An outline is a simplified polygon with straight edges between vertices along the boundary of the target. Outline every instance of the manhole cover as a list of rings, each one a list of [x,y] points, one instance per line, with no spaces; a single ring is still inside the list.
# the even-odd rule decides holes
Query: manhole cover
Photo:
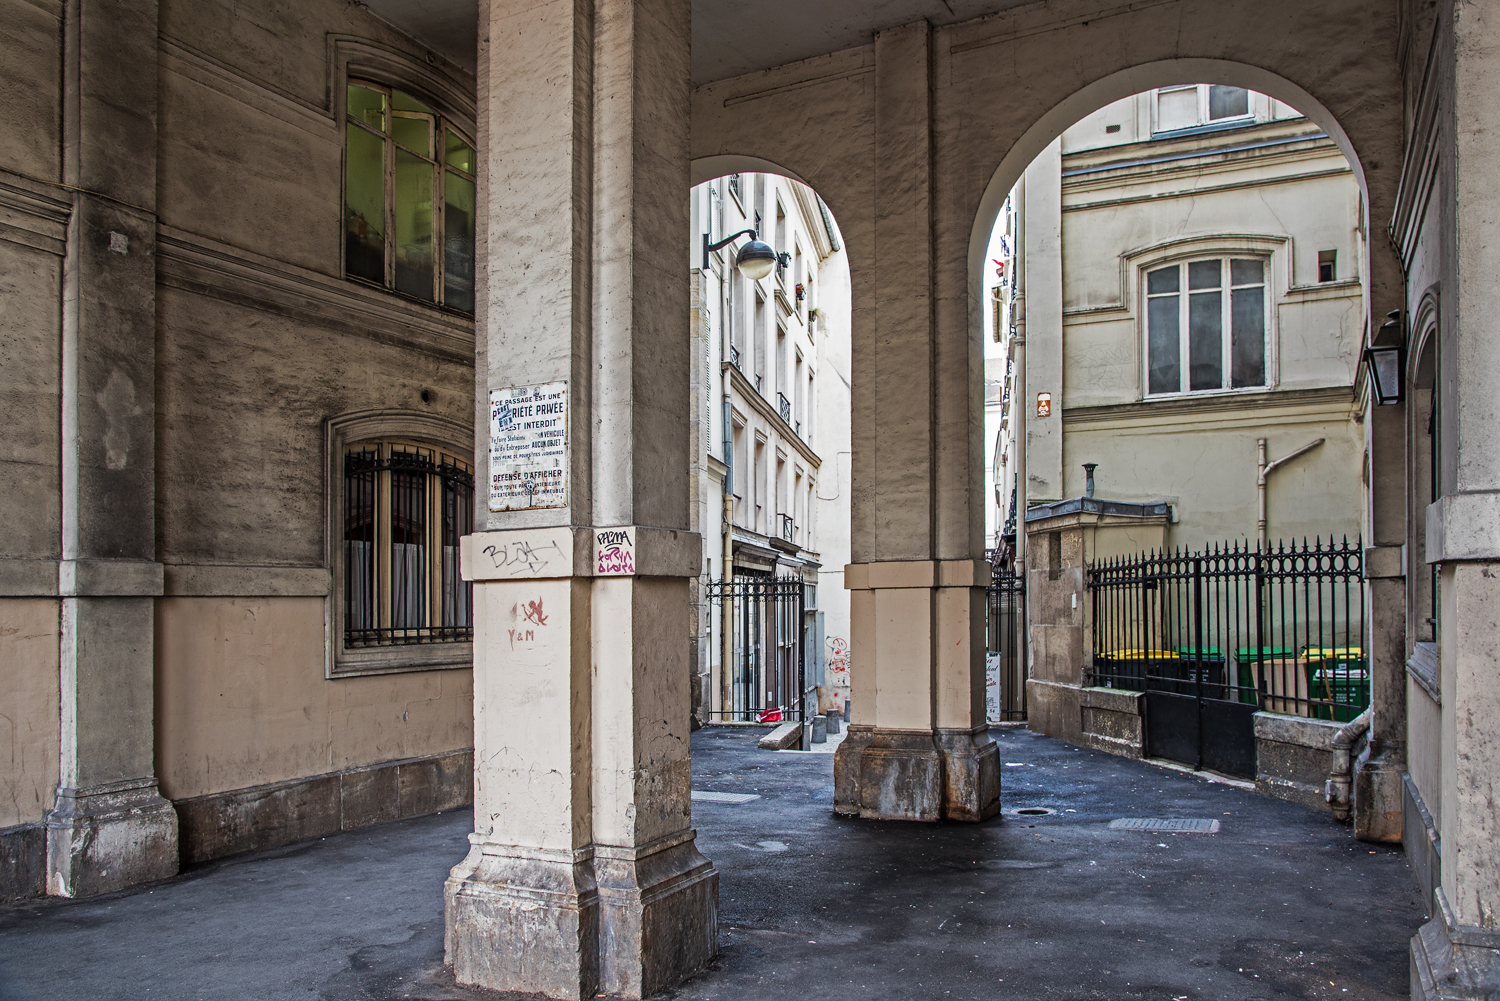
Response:
[[[699,802],[708,802],[739,805],[761,798],[756,794],[746,794],[714,791],[698,790],[691,791],[691,800]]]
[[[1015,808],[1009,811],[1010,815],[1027,817],[1042,816],[1055,814],[1056,810],[1051,808],[1035,807],[1028,807],[1024,808]]]
[[[1217,833],[1220,828],[1219,820],[1202,819],[1120,818],[1110,822],[1108,828],[1115,830],[1124,830],[1187,833]]]

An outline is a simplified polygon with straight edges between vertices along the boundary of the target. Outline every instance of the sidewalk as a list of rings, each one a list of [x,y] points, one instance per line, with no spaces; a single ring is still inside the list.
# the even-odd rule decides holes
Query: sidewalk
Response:
[[[720,870],[721,955],[712,969],[663,997],[695,1001],[801,1001],[822,996],[867,999],[1204,999],[1337,998],[1383,1001],[1406,998],[1406,941],[1424,917],[1400,849],[1361,844],[1324,814],[1147,764],[1084,751],[1019,729],[994,730],[1002,751],[1005,817],[978,825],[863,822],[832,816],[832,755],[757,751],[758,729],[710,728],[694,735],[694,789],[757,796],[741,803],[694,801],[700,847]],[[44,900],[0,908],[0,998],[4,1001],[285,999],[450,1001],[515,997],[456,987],[442,968],[442,878],[464,852],[471,817],[464,811],[397,822],[214,863],[148,889],[85,901]],[[1218,820],[1219,833],[1174,834],[1109,828],[1120,817]],[[1017,816],[1015,809],[1047,809],[1054,813]]]

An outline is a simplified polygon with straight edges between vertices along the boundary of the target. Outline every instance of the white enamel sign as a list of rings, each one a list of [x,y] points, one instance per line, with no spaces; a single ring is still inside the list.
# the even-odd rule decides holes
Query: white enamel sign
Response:
[[[536,385],[490,390],[490,463],[489,510],[498,511],[556,508],[567,507],[568,451],[568,392],[566,380]]]

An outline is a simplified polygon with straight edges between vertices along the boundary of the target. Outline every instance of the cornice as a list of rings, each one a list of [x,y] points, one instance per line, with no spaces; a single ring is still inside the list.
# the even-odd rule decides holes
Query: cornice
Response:
[[[67,224],[72,211],[72,198],[62,197],[64,190],[42,182],[0,170],[0,240],[59,256],[64,255]]]
[[[1331,411],[1353,407],[1354,395],[1351,385],[1301,390],[1276,390],[1260,393],[1227,393],[1196,397],[1188,396],[1142,402],[1083,407],[1064,408],[1062,415],[1064,425],[1112,424],[1149,419],[1205,418],[1257,411],[1261,412],[1306,409]]]
[[[280,262],[161,224],[158,228],[158,285],[302,320],[317,326],[467,364],[473,363],[474,339],[472,319],[412,302],[392,293]]]

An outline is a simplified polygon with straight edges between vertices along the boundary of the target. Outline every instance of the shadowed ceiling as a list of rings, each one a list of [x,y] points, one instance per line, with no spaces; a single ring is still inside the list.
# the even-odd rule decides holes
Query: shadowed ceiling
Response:
[[[1033,0],[781,0],[736,3],[731,0],[694,0],[692,72],[694,84],[727,78],[866,43],[876,31],[924,19],[936,24],[955,23],[1024,4]],[[476,65],[477,0],[363,0],[370,10],[472,72]]]

